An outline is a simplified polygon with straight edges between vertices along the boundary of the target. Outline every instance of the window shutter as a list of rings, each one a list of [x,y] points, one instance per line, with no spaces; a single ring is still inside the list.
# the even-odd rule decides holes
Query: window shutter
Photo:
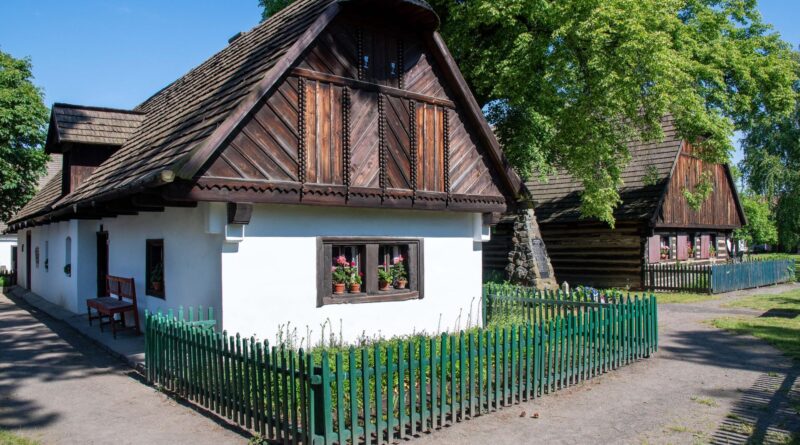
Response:
[[[660,243],[661,239],[660,235],[654,235],[649,237],[648,244],[648,251],[649,263],[658,263],[660,260]]]
[[[678,235],[677,240],[677,260],[688,260],[688,235]]]
[[[701,238],[701,259],[708,259],[710,256],[710,235],[702,235]]]

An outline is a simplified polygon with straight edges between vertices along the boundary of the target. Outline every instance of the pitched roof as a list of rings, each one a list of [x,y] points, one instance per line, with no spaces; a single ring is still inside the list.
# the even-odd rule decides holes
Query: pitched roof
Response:
[[[624,183],[620,189],[621,205],[616,208],[614,214],[616,219],[627,220],[650,218],[656,209],[682,146],[683,140],[678,134],[672,116],[665,116],[662,120],[664,139],[656,142],[631,141],[628,145],[632,159],[620,175]],[[534,198],[537,217],[540,223],[577,221],[580,217],[580,194],[584,189],[581,183],[560,168],[556,174],[548,178],[546,183],[534,179],[526,183]]]
[[[39,215],[52,209],[54,204],[61,197],[62,185],[62,171],[58,170],[30,201],[8,222],[11,223],[24,220],[31,217]]]
[[[65,142],[122,146],[138,129],[144,117],[141,113],[131,111],[57,103],[52,106],[50,128],[45,149],[49,152],[58,151],[54,145]]]
[[[46,165],[44,174],[39,180],[37,187],[37,193],[23,208],[14,215],[10,221],[15,221],[19,219],[23,219],[44,208],[41,203],[49,201],[49,205],[53,203],[60,197],[61,181],[62,157],[60,154],[50,154],[50,160]],[[56,196],[52,197],[52,191],[45,192],[45,187],[57,177],[56,183],[59,192]],[[7,225],[0,221],[0,234],[7,230]],[[43,194],[50,195],[40,198],[38,197]],[[34,200],[39,202],[32,205]]]
[[[142,182],[163,170],[181,163],[192,149],[209,137],[251,92],[258,83],[278,62],[299,37],[333,0],[298,0],[277,14],[235,40],[225,48],[138,106],[134,110],[145,115],[139,128],[125,143],[78,188],[59,202],[59,206],[77,202],[86,198]]]

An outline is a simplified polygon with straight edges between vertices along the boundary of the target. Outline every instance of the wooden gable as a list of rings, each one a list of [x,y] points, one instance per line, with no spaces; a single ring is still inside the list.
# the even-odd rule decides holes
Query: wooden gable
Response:
[[[436,48],[423,30],[401,29],[373,16],[367,19],[354,13],[341,13],[308,47],[273,89],[254,108],[200,172],[196,185],[202,190],[223,191],[229,198],[247,201],[470,210],[486,212],[505,211],[515,194],[500,178],[502,171],[492,162],[487,145],[479,136],[466,113],[470,112],[451,90],[437,63]]]
[[[657,214],[656,227],[690,228],[731,229],[740,227],[745,223],[743,211],[740,205],[733,181],[727,166],[720,164],[711,164],[703,161],[691,153],[691,148],[690,144],[684,144],[675,164],[661,205]],[[713,186],[713,192],[702,204],[701,208],[696,211],[690,207],[684,195],[683,190],[694,191],[706,171],[710,172],[711,179]]]

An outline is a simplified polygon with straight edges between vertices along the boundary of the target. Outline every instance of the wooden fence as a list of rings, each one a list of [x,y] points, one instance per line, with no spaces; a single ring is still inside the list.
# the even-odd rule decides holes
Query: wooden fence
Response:
[[[712,293],[711,280],[712,266],[707,264],[703,265],[679,264],[646,264],[644,267],[644,288],[648,290],[655,291],[696,292],[703,293]]]
[[[750,261],[746,262],[721,264],[713,266],[711,281],[712,292],[717,293],[766,286],[793,280],[795,276],[795,267],[794,260],[788,259],[780,260]]]
[[[795,275],[795,268],[794,261],[790,259],[781,259],[777,260],[762,260],[706,265],[693,265],[679,264],[665,265],[649,264],[644,266],[644,285],[647,290],[662,291],[676,291],[714,293],[727,292],[776,284],[793,280]]]
[[[319,444],[386,443],[465,420],[549,393],[650,355],[657,349],[657,310],[654,296],[644,298],[615,296],[600,304],[575,294],[562,298],[546,299],[520,288],[486,288],[484,307],[490,307],[489,326],[455,334],[384,341],[368,347],[304,352],[272,347],[263,342],[232,337],[160,314],[146,314],[148,379],[259,434],[273,440]],[[501,325],[509,319],[500,317],[501,311],[550,315],[539,317],[532,315],[523,325]]]

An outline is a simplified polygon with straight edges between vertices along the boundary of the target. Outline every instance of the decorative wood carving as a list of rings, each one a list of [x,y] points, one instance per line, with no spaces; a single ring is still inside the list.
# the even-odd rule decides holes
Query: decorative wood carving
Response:
[[[413,194],[413,198],[415,201],[418,187],[417,182],[418,157],[417,149],[418,151],[416,137],[417,133],[416,122],[416,102],[412,100],[409,103],[410,136],[411,166],[410,171]]]
[[[303,77],[299,77],[297,90],[298,96],[298,143],[298,181],[303,185],[306,181],[307,158],[306,135],[306,82]]]
[[[350,115],[350,88],[345,86],[342,95],[342,125],[343,129],[342,134],[343,164],[344,164],[343,173],[343,177],[346,189],[346,198],[348,198],[349,200],[351,180],[350,140],[351,136]]]
[[[450,110],[444,109],[443,112],[443,126],[442,130],[443,134],[443,162],[444,166],[443,170],[444,178],[444,186],[448,202],[450,201],[450,185],[449,172],[450,168],[449,155],[449,116]]]
[[[384,95],[379,93],[377,98],[378,118],[379,165],[380,171],[379,184],[382,191],[382,196],[386,196],[387,182],[387,162],[386,145],[385,124]]]

